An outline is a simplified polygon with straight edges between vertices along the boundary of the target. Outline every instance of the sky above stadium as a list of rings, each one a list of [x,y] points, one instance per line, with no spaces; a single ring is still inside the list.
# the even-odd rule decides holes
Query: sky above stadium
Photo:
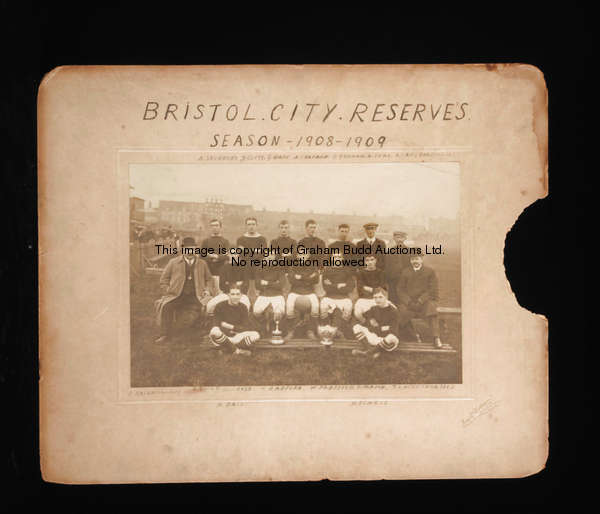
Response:
[[[130,194],[152,202],[152,207],[157,207],[160,200],[203,202],[208,198],[217,197],[226,203],[251,204],[257,211],[262,209],[282,211],[347,214],[387,216],[395,215],[417,217],[442,217],[455,219],[459,213],[460,171],[458,163],[426,163],[330,164],[130,164]]]

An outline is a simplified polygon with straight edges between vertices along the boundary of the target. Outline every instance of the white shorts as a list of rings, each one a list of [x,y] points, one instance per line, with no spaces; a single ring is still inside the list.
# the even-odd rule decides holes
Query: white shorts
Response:
[[[282,316],[285,312],[285,301],[283,296],[258,296],[254,304],[253,310],[254,314],[258,316],[262,315],[265,310],[271,305],[274,313],[276,315]]]
[[[342,316],[345,320],[349,320],[352,314],[352,300],[349,298],[344,298],[336,299],[325,297],[321,299],[320,309],[321,317],[325,318],[333,312],[337,307],[342,312]]]
[[[246,346],[259,340],[260,336],[258,332],[254,331],[242,331],[228,337],[229,341],[234,344],[238,344],[244,342]],[[216,346],[220,346],[224,342],[223,338],[225,337],[220,327],[216,326],[211,329],[210,334],[210,339],[212,343]]]
[[[378,346],[386,351],[393,351],[398,347],[399,341],[395,335],[390,333],[382,337],[372,332],[366,327],[356,323],[353,327],[353,331],[358,340],[367,342],[370,346]]]
[[[364,318],[363,314],[372,307],[375,306],[375,299],[358,298],[354,306],[354,315],[359,321],[364,322]]]
[[[319,313],[319,301],[317,295],[314,293],[304,295],[290,292],[288,295],[286,303],[286,315],[289,317],[294,317],[296,313],[295,312],[295,308],[296,300],[300,297],[308,298],[310,302],[310,315],[313,317],[318,317]]]
[[[218,304],[229,299],[228,295],[225,293],[221,293],[211,299],[206,305],[206,311],[208,315],[213,315],[215,309]],[[250,300],[246,295],[242,295],[240,301],[243,304],[250,310]]]

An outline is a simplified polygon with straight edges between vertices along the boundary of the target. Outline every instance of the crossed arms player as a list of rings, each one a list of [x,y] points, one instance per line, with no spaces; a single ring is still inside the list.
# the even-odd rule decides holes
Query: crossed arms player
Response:
[[[294,338],[294,330],[298,326],[300,313],[297,304],[298,299],[305,300],[310,306],[310,321],[306,336],[310,339],[315,339],[316,320],[319,318],[319,301],[314,287],[319,283],[319,271],[318,266],[301,266],[303,267],[290,268],[287,275],[291,289],[287,297],[286,306],[286,317],[289,323],[290,328],[285,338],[287,340]],[[306,255],[302,254],[298,256],[300,261],[306,262]]]
[[[253,310],[254,315],[257,321],[261,323],[262,330],[266,337],[275,328],[271,323],[271,321],[277,322],[281,321],[285,313],[285,300],[283,295],[284,277],[283,272],[270,266],[255,271],[255,282],[258,295],[254,303]],[[271,252],[267,258],[271,262],[277,259],[277,255]]]
[[[339,266],[342,260],[342,255],[333,255],[334,267],[326,268],[323,274],[323,287],[325,291],[325,296],[321,299],[320,306],[320,316],[319,335],[324,338],[324,342],[328,342],[336,336],[341,335],[348,331],[350,321],[352,314],[352,301],[349,294],[355,289],[355,281],[354,272],[351,268]]]

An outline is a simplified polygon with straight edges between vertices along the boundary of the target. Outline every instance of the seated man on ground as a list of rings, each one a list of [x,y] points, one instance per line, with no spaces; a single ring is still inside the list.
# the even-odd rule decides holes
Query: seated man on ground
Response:
[[[420,341],[420,336],[415,330],[411,323],[413,319],[422,318],[427,319],[432,334],[435,347],[439,349],[443,346],[440,338],[439,317],[437,312],[438,292],[438,281],[436,273],[433,269],[423,265],[423,257],[419,255],[412,255],[410,259],[411,266],[403,270],[397,287],[399,324],[400,328],[410,328],[416,338]]]
[[[323,273],[323,285],[325,292],[325,296],[321,299],[320,306],[320,316],[319,335],[324,338],[324,342],[329,342],[333,338],[340,336],[350,337],[349,323],[352,315],[352,301],[349,294],[354,290],[355,284],[354,272],[352,268],[340,266],[342,259],[342,255],[333,255],[332,260],[336,265],[325,269]]]
[[[376,288],[373,295],[375,305],[364,313],[364,323],[356,323],[353,327],[353,331],[356,338],[361,344],[362,348],[352,350],[352,355],[370,355],[374,358],[378,358],[381,351],[391,352],[397,348],[399,343],[398,336],[398,312],[396,308],[387,298],[387,291],[382,288]]]
[[[218,304],[214,309],[213,326],[210,331],[209,338],[213,344],[229,353],[247,356],[251,354],[250,348],[260,337],[258,332],[253,329],[249,315],[248,308],[241,302],[242,294],[238,286],[233,285],[229,288],[227,300]]]

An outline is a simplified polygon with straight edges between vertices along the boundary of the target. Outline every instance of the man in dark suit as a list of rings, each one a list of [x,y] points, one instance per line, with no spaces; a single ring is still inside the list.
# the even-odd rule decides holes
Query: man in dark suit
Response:
[[[404,269],[410,266],[410,254],[401,252],[408,250],[404,245],[407,235],[404,231],[396,230],[393,233],[393,241],[388,250],[390,253],[386,255],[384,260],[385,264],[385,277],[388,285],[389,301],[397,306],[399,300],[397,293],[398,282]]]
[[[171,334],[173,319],[176,313],[188,308],[192,308],[200,311],[202,303],[208,300],[213,283],[213,279],[206,263],[196,253],[196,243],[193,237],[185,237],[182,242],[180,255],[170,260],[163,272],[160,279],[160,284],[165,294],[155,304],[157,319],[160,329],[160,336],[155,342],[159,344],[167,342]]]
[[[386,242],[378,238],[375,235],[379,224],[372,222],[362,225],[365,231],[366,237],[356,243],[356,248],[370,248],[370,253],[366,253],[363,255],[371,255],[375,256],[377,269],[384,270],[385,268],[385,255],[383,252],[386,248]],[[377,248],[381,253],[377,253]]]
[[[436,348],[442,348],[442,343],[440,338],[439,321],[437,310],[439,297],[438,290],[438,277],[433,269],[423,265],[423,257],[419,255],[411,255],[410,260],[411,265],[403,270],[397,288],[397,294],[399,301],[397,307],[398,311],[399,327],[408,327],[412,319],[423,318],[428,321]],[[416,337],[419,341],[421,337],[415,332]]]

